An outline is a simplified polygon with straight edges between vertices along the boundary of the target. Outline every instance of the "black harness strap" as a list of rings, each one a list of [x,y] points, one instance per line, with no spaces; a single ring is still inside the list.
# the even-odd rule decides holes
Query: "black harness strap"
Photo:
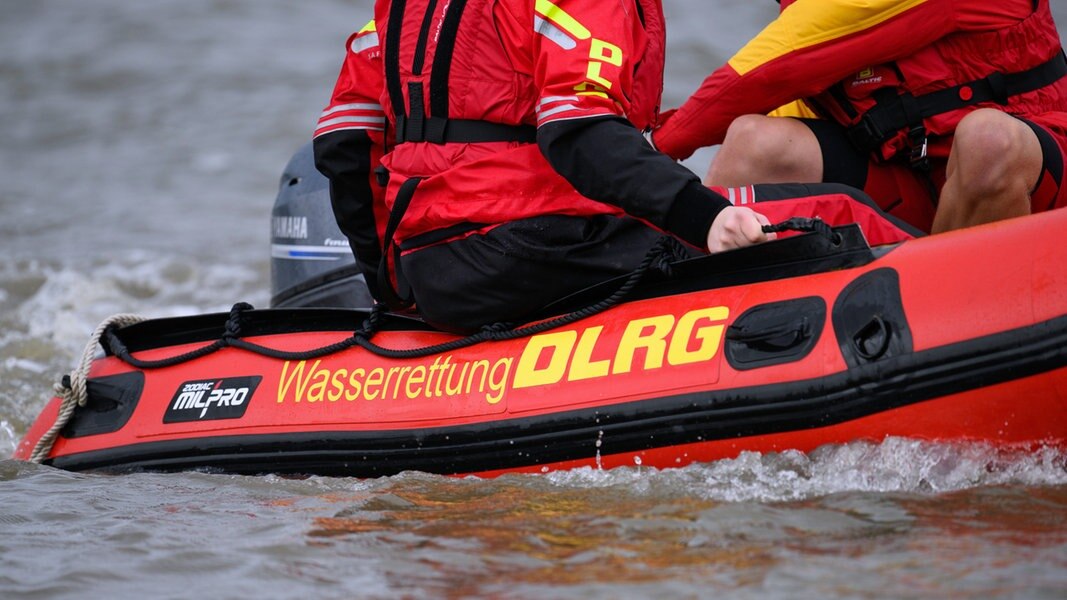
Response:
[[[431,70],[430,91],[430,114],[437,117],[447,118],[449,114],[449,86],[450,74],[453,63],[453,56],[458,35],[459,26],[467,4],[467,0],[451,0],[441,26]]]
[[[397,118],[397,143],[410,142],[419,142],[425,140],[426,117],[424,111],[424,98],[422,82],[409,82],[408,87],[409,112],[406,117],[402,116]]]
[[[844,110],[846,115],[849,119],[853,119],[859,116],[857,109],[852,104],[847,97],[841,85],[833,85],[828,90],[834,101]]]
[[[1006,105],[1010,97],[1040,89],[1056,82],[1067,75],[1067,57],[1061,52],[1047,62],[1028,70],[1011,74],[994,73],[987,77],[920,96],[889,94],[878,97],[876,92],[876,105],[865,114],[859,123],[848,130],[848,137],[857,148],[864,152],[873,152],[899,131],[912,131],[922,126],[922,119],[980,103],[995,102],[1001,105]]]
[[[436,8],[437,0],[430,0],[428,7],[424,16],[415,50],[415,54],[412,66],[412,73],[421,76],[425,59],[426,47],[429,35],[429,31],[432,25],[433,17]]]
[[[425,117],[420,116],[417,121],[414,115],[410,118],[402,116],[397,119],[397,143],[405,142],[458,143],[509,142],[526,143],[535,143],[537,134],[535,126],[517,126],[478,120],[448,119],[433,116]]]
[[[449,82],[457,36],[467,0],[452,0],[447,7],[440,30],[429,77],[429,115],[425,109],[427,86],[422,82],[410,82],[407,87],[408,95],[408,107],[404,106],[400,76],[399,53],[399,41],[405,1],[394,3],[389,21],[390,25],[385,51],[385,65],[387,88],[396,119],[396,142],[464,143],[503,142],[536,143],[536,128],[531,125],[510,125],[485,121],[449,118]],[[429,33],[438,2],[431,0],[423,19],[412,65],[412,74],[421,75],[424,67]]]
[[[384,71],[386,87],[394,114],[398,117],[405,114],[402,88],[400,78],[400,64],[399,60],[401,35],[404,15],[406,8],[406,0],[394,0],[390,9],[387,33],[384,48]]]
[[[407,209],[422,178],[414,177],[405,181],[399,189],[389,217],[384,235],[384,244],[381,261],[378,270],[378,288],[381,302],[393,310],[399,310],[407,308],[414,304],[410,289],[402,275],[400,259],[400,248],[394,243],[394,235]],[[389,268],[390,256],[393,264],[397,286],[393,287]]]

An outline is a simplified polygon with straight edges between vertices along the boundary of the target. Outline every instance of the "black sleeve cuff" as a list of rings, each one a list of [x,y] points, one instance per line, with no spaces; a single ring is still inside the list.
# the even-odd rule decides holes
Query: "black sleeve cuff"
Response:
[[[731,205],[728,200],[703,185],[698,181],[693,181],[685,186],[676,197],[668,212],[665,223],[667,231],[677,236],[686,242],[698,248],[707,249],[707,235],[714,220],[722,210]]]

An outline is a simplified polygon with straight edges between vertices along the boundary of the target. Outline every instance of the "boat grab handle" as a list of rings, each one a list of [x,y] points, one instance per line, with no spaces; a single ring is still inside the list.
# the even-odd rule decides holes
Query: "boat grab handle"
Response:
[[[840,245],[843,240],[841,235],[834,231],[832,227],[820,218],[793,217],[776,224],[768,225],[763,225],[762,230],[766,233],[775,233],[787,231],[808,232],[813,232],[821,235],[831,241],[834,246]]]
[[[753,330],[732,325],[728,328],[725,336],[727,340],[744,344],[752,348],[767,351],[779,351],[791,349],[810,337],[811,329],[807,318],[803,318],[796,322],[778,324],[772,327]]]
[[[869,361],[875,360],[882,356],[888,348],[892,337],[890,325],[880,315],[875,315],[853,336],[852,343],[857,353],[863,358]]]

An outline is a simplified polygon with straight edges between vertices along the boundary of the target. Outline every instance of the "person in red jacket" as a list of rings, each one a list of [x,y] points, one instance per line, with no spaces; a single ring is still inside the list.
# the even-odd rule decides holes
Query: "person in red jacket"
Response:
[[[589,0],[378,0],[373,22],[349,39],[346,57],[330,103],[320,118],[313,142],[318,169],[330,179],[333,210],[377,299],[395,307],[413,304],[427,321],[444,329],[468,331],[496,322],[522,319],[560,297],[633,270],[666,232],[687,245],[686,255],[743,247],[776,237],[763,231],[768,218],[702,185],[697,175],[652,148],[643,136],[656,122],[662,85],[665,37],[660,0],[593,1]],[[800,188],[800,193],[836,198],[852,192],[826,188]],[[789,189],[762,189],[761,195],[783,197]]]
[[[708,173],[708,184],[733,185],[754,181],[835,181],[864,189],[887,211],[926,231],[942,231],[1066,206],[1067,192],[1062,184],[1067,128],[1067,66],[1047,0],[782,0],[782,14],[704,82],[698,91],[653,133],[655,147],[675,158],[685,158],[698,147],[723,144]],[[783,119],[770,111],[795,101]]]

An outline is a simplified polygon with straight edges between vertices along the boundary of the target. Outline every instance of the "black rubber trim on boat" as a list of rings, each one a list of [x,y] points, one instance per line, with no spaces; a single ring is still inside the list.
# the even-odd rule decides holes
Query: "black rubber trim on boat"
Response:
[[[392,475],[409,469],[444,474],[483,472],[622,453],[682,444],[811,429],[841,423],[892,409],[1067,367],[1067,315],[1027,327],[928,350],[887,358],[813,380],[729,390],[685,394],[552,414],[453,427],[397,431],[349,432],[322,431],[298,434],[232,436],[148,443],[58,457],[50,463],[62,469],[162,470],[213,469],[236,473],[291,473],[365,477]]]
[[[631,301],[771,281],[867,265],[896,246],[879,247],[876,251],[870,248],[859,226],[853,224],[832,229],[836,239],[830,239],[818,233],[809,233],[761,244],[672,263],[670,276],[651,273],[626,300]],[[608,296],[621,285],[626,277],[619,277],[577,292],[550,305],[536,317],[543,318],[572,311]]]
[[[651,271],[627,298],[628,301],[769,281],[865,265],[890,249],[884,247],[872,252],[857,225],[833,228],[842,238],[838,245],[818,234],[806,234],[769,243],[674,263],[670,278]],[[369,315],[369,311],[360,309],[300,308],[279,308],[247,311],[242,315],[241,337],[316,331],[357,331]],[[153,319],[123,328],[120,337],[131,353],[149,349],[218,340],[225,332],[229,313],[213,313],[200,315]],[[564,314],[590,306],[612,295],[630,276],[623,276],[579,292],[550,305],[535,318],[540,319]],[[380,331],[401,330],[435,331],[431,326],[414,317],[385,313],[382,320]]]
[[[748,309],[727,328],[724,338],[724,354],[731,367],[739,371],[799,361],[808,355],[815,347],[823,331],[826,319],[827,307],[824,298],[811,296],[761,304]]]
[[[242,312],[241,338],[258,336],[322,331],[343,333],[357,331],[370,314],[370,310],[331,308],[295,308],[289,309],[249,310]],[[122,328],[120,332],[122,341],[130,352],[217,340],[225,334],[229,313],[211,313],[199,315],[152,319]],[[438,331],[417,318],[391,313],[384,313],[378,331]]]
[[[138,370],[114,375],[94,378],[87,381],[88,394],[85,406],[77,409],[61,431],[61,435],[68,438],[74,438],[116,432],[128,422],[136,407],[143,391],[145,380],[144,374]]]
[[[842,355],[849,367],[854,367],[874,361],[906,354],[913,352],[913,339],[903,306],[899,273],[892,268],[880,268],[861,275],[848,284],[837,297],[832,310],[832,320]]]

